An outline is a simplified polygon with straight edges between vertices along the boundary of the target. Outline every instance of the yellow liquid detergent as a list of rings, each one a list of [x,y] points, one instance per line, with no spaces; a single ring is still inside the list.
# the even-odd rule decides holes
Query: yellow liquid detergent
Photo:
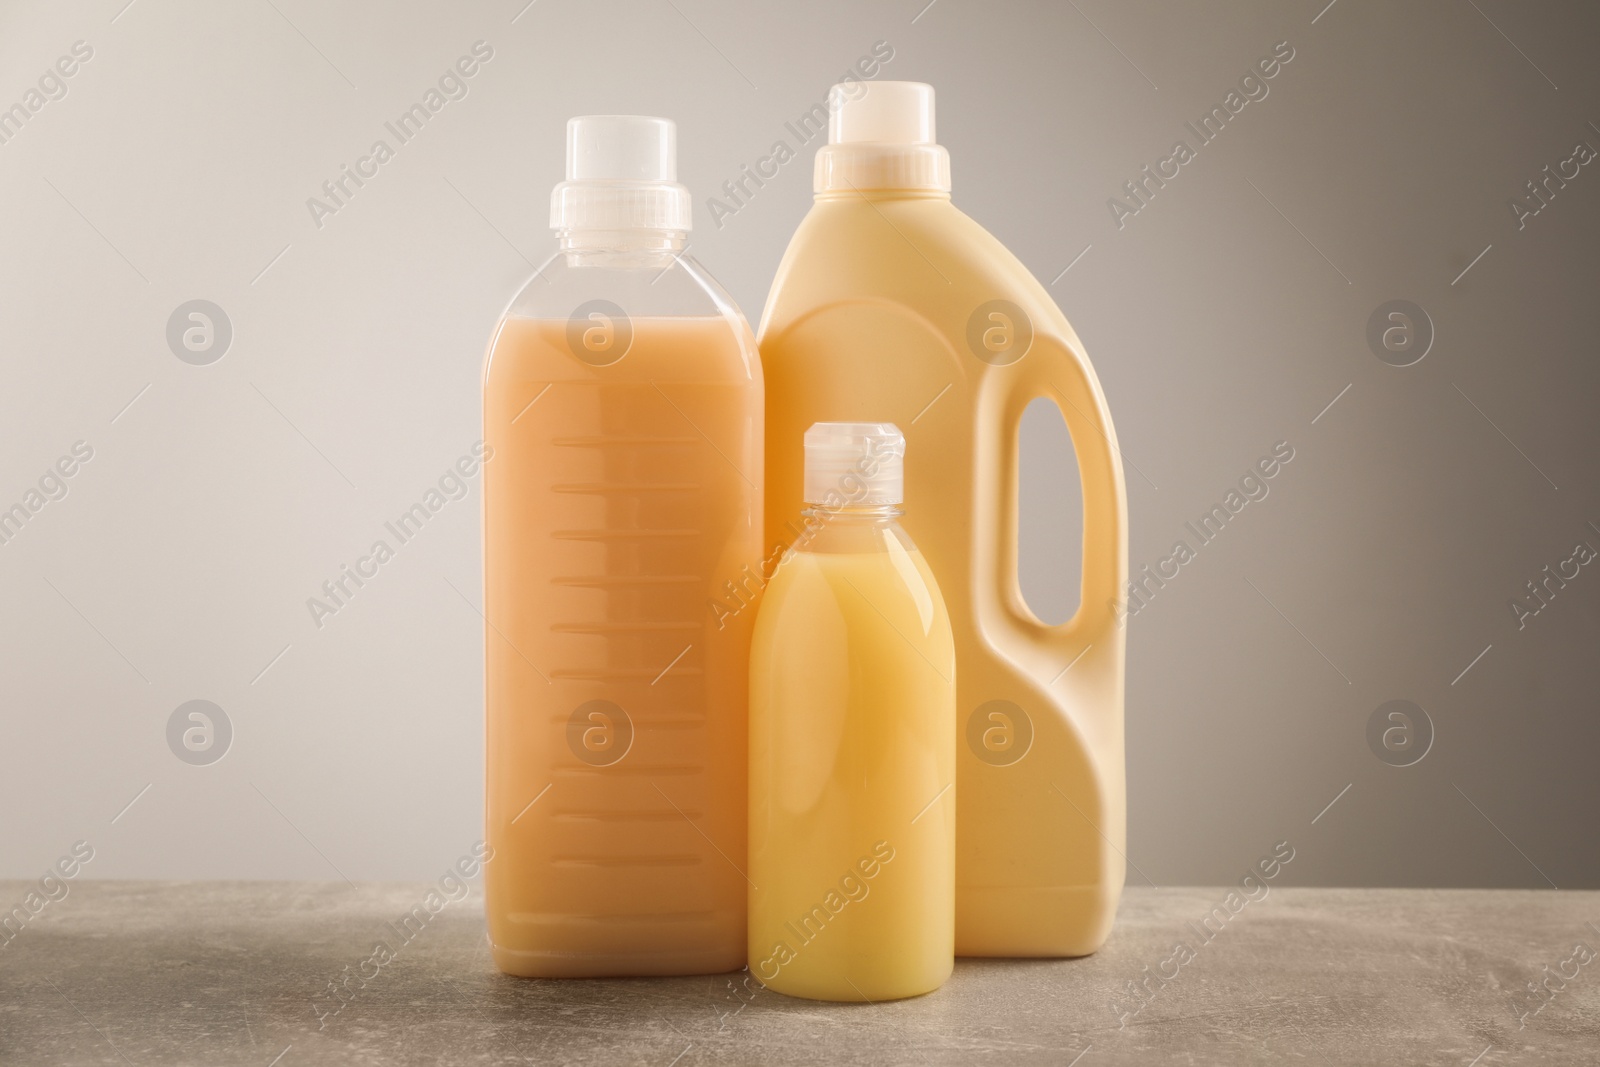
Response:
[[[1113,608],[1127,579],[1126,502],[1120,459],[1104,395],[1076,335],[1042,285],[998,241],[950,203],[949,154],[934,142],[932,89],[912,83],[877,82],[835,87],[829,144],[818,153],[815,204],[798,229],[780,265],[759,334],[767,400],[765,548],[791,541],[803,525],[801,433],[818,420],[890,419],[906,431],[906,529],[925,554],[949,604],[959,671],[957,953],[986,956],[1077,956],[1097,950],[1111,930],[1126,867],[1123,696],[1125,634]],[[1057,404],[1070,429],[1084,494],[1081,604],[1073,618],[1059,627],[1043,624],[1024,603],[1016,575],[1018,427],[1027,404],[1042,396]]]
[[[937,988],[952,972],[954,946],[955,764],[954,654],[948,617],[933,574],[888,507],[844,505],[809,512],[810,532],[782,561],[764,595],[751,648],[749,966],[767,987],[793,996],[840,1001],[878,1001],[922,994]]]

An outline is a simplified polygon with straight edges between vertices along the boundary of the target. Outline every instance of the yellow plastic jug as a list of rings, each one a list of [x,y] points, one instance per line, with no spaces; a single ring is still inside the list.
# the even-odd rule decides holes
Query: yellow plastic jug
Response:
[[[1046,291],[997,240],[950,203],[949,154],[934,140],[933,89],[918,83],[874,82],[833,87],[829,142],[816,157],[814,206],[801,223],[779,268],[758,335],[766,387],[765,544],[768,556],[803,530],[803,434],[816,421],[893,421],[906,433],[906,530],[923,552],[947,602],[956,648],[958,733],[956,953],[971,956],[1077,956],[1097,950],[1109,933],[1124,879],[1126,818],[1123,715],[1125,635],[1112,608],[1127,575],[1125,487],[1115,435],[1102,391],[1075,333]],[[1016,578],[1018,429],[1025,406],[1039,396],[1056,402],[1070,429],[1085,495],[1081,605],[1065,625],[1046,626],[1026,606]]]

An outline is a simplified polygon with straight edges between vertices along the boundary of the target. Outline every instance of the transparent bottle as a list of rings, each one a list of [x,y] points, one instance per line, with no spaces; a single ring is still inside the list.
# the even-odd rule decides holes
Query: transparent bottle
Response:
[[[511,302],[491,343],[485,370],[486,821],[493,861],[486,865],[485,888],[490,943],[501,970],[531,977],[715,973],[739,968],[745,962],[745,794],[748,647],[755,611],[728,593],[760,560],[762,377],[751,330],[731,299],[684,251],[691,218],[688,191],[676,182],[675,126],[667,119],[597,115],[569,121],[566,178],[552,196],[552,219],[561,247]]]
[[[932,572],[899,523],[904,439],[893,424],[819,422],[805,434],[805,523],[765,591],[752,646],[750,725],[750,968],[761,983],[785,994],[824,1000],[877,1001],[928,993],[944,982],[953,967],[955,910],[955,654],[949,617]]]

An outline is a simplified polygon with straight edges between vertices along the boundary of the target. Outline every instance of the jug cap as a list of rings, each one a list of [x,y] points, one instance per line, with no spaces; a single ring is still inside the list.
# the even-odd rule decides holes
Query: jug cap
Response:
[[[904,435],[892,422],[817,422],[804,434],[804,498],[806,503],[833,508],[849,505],[873,507],[898,505],[903,502],[903,463],[905,447]]]
[[[691,200],[687,189],[677,182],[675,124],[666,118],[626,115],[574,116],[567,124],[566,178],[552,192],[551,227],[559,231],[652,229],[682,232],[691,229]]]
[[[874,82],[854,81],[834,85],[829,94],[829,144],[818,150],[814,176],[814,191],[905,189],[947,193],[950,189],[949,154],[935,139],[934,89],[928,83],[887,81]]]
[[[928,83],[885,81],[870,83],[844,83],[833,86],[830,92],[829,144],[862,143],[934,144],[934,90]]]

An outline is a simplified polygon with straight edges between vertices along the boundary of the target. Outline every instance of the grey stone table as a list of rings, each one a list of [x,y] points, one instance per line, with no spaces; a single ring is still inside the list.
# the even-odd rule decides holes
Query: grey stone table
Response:
[[[1282,1064],[1600,1064],[1600,892],[1276,889],[1229,915],[1225,889],[1129,889],[1110,943],[1096,957],[1067,961],[961,961],[944,989],[912,1001],[865,1005],[818,1004],[766,992],[742,974],[654,980],[526,981],[499,975],[488,961],[477,890],[403,931],[394,924],[424,900],[431,886],[405,884],[77,882],[63,899],[44,905],[0,951],[0,1064],[271,1065],[574,1063],[689,1067],[694,1064]],[[8,909],[35,886],[0,882],[0,902]]]

